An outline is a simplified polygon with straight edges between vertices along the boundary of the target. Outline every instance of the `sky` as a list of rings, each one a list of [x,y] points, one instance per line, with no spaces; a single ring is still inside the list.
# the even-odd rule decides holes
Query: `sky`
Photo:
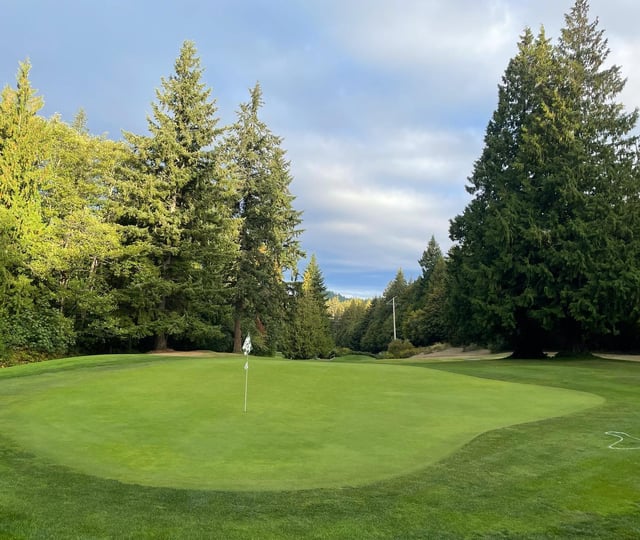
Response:
[[[261,116],[273,132],[281,137],[290,162],[295,209],[303,211],[302,246],[309,256],[315,253],[328,289],[348,296],[379,297],[400,268],[409,281],[422,274],[418,262],[432,235],[445,253],[452,246],[448,236],[449,220],[462,212],[470,199],[464,187],[483,146],[484,130],[497,104],[497,87],[525,26],[537,32],[542,24],[549,38],[556,40],[574,0],[28,0],[2,0],[0,27],[0,85],[14,85],[19,61],[31,59],[31,82],[45,101],[43,116],[59,113],[69,123],[80,108],[86,110],[89,131],[120,140],[123,131],[146,133],[148,116],[162,77],[170,76],[183,40],[194,40],[205,71],[203,78],[217,104],[221,125],[232,124],[239,104],[248,100],[250,88],[260,81],[265,103]],[[635,0],[591,0],[591,13],[609,40],[611,62],[620,65],[628,83],[620,99],[629,110],[640,105],[640,3]]]

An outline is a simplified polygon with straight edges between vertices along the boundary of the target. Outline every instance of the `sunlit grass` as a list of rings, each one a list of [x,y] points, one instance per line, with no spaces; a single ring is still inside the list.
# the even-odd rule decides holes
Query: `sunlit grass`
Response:
[[[283,488],[256,483],[254,487],[204,489],[153,487],[148,479],[108,480],[106,471],[83,472],[80,457],[87,442],[75,437],[82,430],[78,412],[83,409],[79,400],[98,401],[98,380],[114,391],[114,402],[120,400],[127,384],[137,385],[149,401],[148,414],[124,414],[140,430],[142,417],[152,417],[151,432],[162,433],[154,424],[156,416],[177,414],[181,385],[206,388],[200,367],[214,364],[243,383],[242,359],[185,361],[136,357],[91,360],[98,368],[73,367],[73,362],[26,368],[39,375],[18,377],[19,371],[0,371],[1,430],[0,443],[0,537],[50,537],[321,538],[600,537],[633,538],[639,535],[640,453],[608,449],[614,440],[604,432],[614,430],[640,434],[640,364],[607,361],[541,362],[482,361],[398,367],[371,364],[343,365],[252,360],[248,417],[273,422],[270,412],[261,412],[262,404],[270,404],[278,383],[272,380],[260,391],[260,371],[293,370],[280,381],[295,381],[296,392],[285,391],[277,400],[282,401],[331,396],[337,401],[328,407],[340,412],[347,403],[356,411],[350,436],[342,440],[357,447],[365,431],[377,423],[386,431],[392,430],[406,408],[416,424],[424,421],[466,425],[467,432],[449,441],[449,451],[429,461],[426,448],[421,466],[410,461],[378,478],[377,472],[352,488],[347,484],[299,490],[299,486]],[[396,454],[378,458],[378,464],[399,459],[406,446],[419,446],[423,432],[417,427],[413,436],[394,447],[391,435],[368,438],[368,453],[390,445]],[[371,377],[372,392],[354,391],[362,408],[341,400],[341,385],[352,372],[365,382]],[[548,397],[546,412],[533,411],[533,422],[509,425],[522,407],[528,410],[539,389]],[[308,409],[320,418],[309,422],[325,432],[319,444],[332,437],[329,426],[348,421],[336,413],[322,417],[319,405]],[[73,459],[66,461],[51,448],[62,425],[77,432],[66,450]],[[307,461],[306,476],[314,476],[314,462],[323,463],[322,452],[308,455],[300,437],[297,454],[289,447],[290,460]],[[551,412],[568,398],[586,398],[592,408]],[[229,419],[242,421],[242,387],[234,398]],[[241,464],[256,459],[257,453],[237,451],[238,475],[250,476]],[[31,417],[34,437],[28,441],[16,426]],[[204,417],[196,403],[202,402],[200,390],[182,404],[194,408],[196,417]],[[74,418],[74,422],[60,422],[47,432],[45,424],[59,414]],[[276,444],[281,435],[260,435],[277,455]],[[485,423],[484,416],[504,416],[502,424]],[[44,403],[62,403],[55,414],[48,414]],[[163,383],[176,388],[174,393],[157,391]],[[323,383],[325,371],[341,375]],[[586,393],[564,393],[563,387]],[[175,416],[170,424],[177,428],[180,423]],[[90,414],[97,415],[101,408],[96,405]],[[290,416],[290,432],[297,432]],[[564,415],[542,420],[551,413]],[[603,396],[599,406],[593,395]]]

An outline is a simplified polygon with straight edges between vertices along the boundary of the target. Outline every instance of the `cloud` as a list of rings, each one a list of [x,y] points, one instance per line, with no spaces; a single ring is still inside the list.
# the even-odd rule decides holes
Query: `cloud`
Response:
[[[373,134],[367,139],[323,135],[308,133],[293,138],[296,142],[288,147],[295,179],[292,188],[297,197],[297,207],[304,209],[304,246],[312,246],[322,267],[333,273],[340,267],[344,272],[363,273],[386,272],[392,276],[401,266],[411,277],[417,277],[419,270],[417,261],[433,234],[444,248],[448,247],[448,220],[462,210],[468,198],[462,186],[481,143],[480,133],[433,132],[411,129],[399,128],[394,132]]]
[[[46,99],[45,115],[59,110],[68,121],[81,105],[88,111],[90,129],[119,137],[121,128],[138,132],[146,129],[145,117],[161,77],[169,75],[182,40],[194,38],[205,68],[205,79],[217,101],[222,124],[232,123],[239,103],[248,100],[248,89],[259,79],[264,91],[263,119],[276,134],[283,136],[294,176],[292,187],[298,209],[303,210],[304,249],[316,253],[328,285],[338,291],[378,295],[400,267],[415,277],[419,271],[417,261],[433,233],[445,251],[448,247],[448,221],[463,210],[469,199],[463,186],[481,152],[484,130],[497,102],[497,86],[525,26],[536,30],[543,23],[549,37],[555,41],[574,0],[524,2],[520,0],[274,0],[161,2],[163,9],[150,9],[152,2],[116,0],[106,4],[71,0],[61,4],[40,3],[37,10],[21,2],[10,3],[5,10],[0,40],[4,53],[0,73],[4,82],[13,83],[18,60],[31,55],[34,85]],[[598,16],[612,50],[611,58],[630,80],[620,99],[631,109],[640,104],[640,39],[636,36],[640,5],[636,0],[591,0],[591,16]]]
[[[339,16],[334,27],[338,36],[349,48],[360,56],[368,58],[377,64],[383,63],[396,69],[411,70],[439,65],[483,62],[511,46],[510,36],[513,32],[514,22],[507,3],[493,0],[489,1],[445,2],[429,0],[420,0],[391,3],[384,0],[367,1],[363,2],[341,2]]]

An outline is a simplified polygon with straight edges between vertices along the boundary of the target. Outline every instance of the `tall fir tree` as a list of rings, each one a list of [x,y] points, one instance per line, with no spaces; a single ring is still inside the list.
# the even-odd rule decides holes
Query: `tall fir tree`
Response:
[[[426,288],[432,273],[436,265],[443,257],[442,251],[434,236],[432,235],[426,248],[418,262],[422,270],[422,276],[424,284],[424,288]]]
[[[539,213],[535,201],[530,200],[538,190],[537,179],[530,171],[529,165],[520,160],[524,137],[536,115],[544,108],[543,90],[550,84],[552,48],[543,31],[535,38],[530,30],[526,29],[518,46],[518,53],[509,63],[499,89],[498,106],[487,128],[483,153],[475,165],[468,190],[474,197],[463,213],[452,220],[450,232],[452,240],[458,243],[450,250],[452,283],[451,300],[458,340],[485,343],[500,339],[524,356],[542,356],[541,327],[530,313],[536,299],[537,285],[546,269],[538,264],[541,249],[536,249],[536,222]]]
[[[451,301],[460,338],[466,341],[497,341],[514,348],[514,357],[541,357],[544,344],[552,344],[578,353],[601,334],[613,331],[629,311],[624,302],[635,304],[639,288],[636,266],[625,246],[634,236],[633,224],[625,224],[627,202],[634,194],[635,138],[629,134],[636,121],[636,112],[626,114],[616,99],[624,84],[617,67],[603,68],[609,51],[596,22],[588,23],[588,2],[577,0],[567,19],[559,45],[553,48],[542,31],[536,40],[527,29],[520,43],[518,55],[509,63],[499,93],[499,104],[487,129],[483,154],[475,165],[469,190],[475,197],[461,215],[452,220],[450,234],[456,243],[451,251]]]
[[[281,326],[287,297],[287,287],[283,276],[289,271],[296,271],[298,261],[302,254],[298,239],[302,214],[293,208],[294,198],[289,189],[292,178],[280,137],[274,135],[259,117],[259,111],[263,104],[261,86],[257,83],[250,93],[250,101],[240,105],[236,122],[231,128],[226,141],[227,163],[236,183],[237,195],[234,206],[234,215],[239,225],[239,251],[229,272],[234,324],[233,352],[241,352],[243,330],[257,329],[255,334],[263,348],[273,351],[282,330]]]
[[[161,81],[161,88],[156,91],[157,102],[152,103],[152,117],[148,118],[149,135],[124,134],[132,152],[124,168],[122,182],[116,187],[113,211],[121,229],[126,249],[125,256],[116,272],[122,318],[130,337],[153,336],[155,349],[167,348],[169,336],[181,339],[213,337],[219,333],[225,303],[222,298],[222,268],[232,254],[234,241],[229,212],[229,187],[217,156],[216,141],[220,134],[215,103],[210,97],[211,92],[201,80],[203,71],[194,43],[186,40],[176,61],[174,74]]]
[[[436,341],[444,341],[449,336],[445,332],[437,331],[432,331],[433,325],[438,328],[443,328],[443,319],[447,319],[446,298],[447,290],[443,285],[446,275],[446,265],[442,250],[433,235],[418,262],[422,269],[422,275],[407,287],[407,291],[402,299],[404,310],[402,321],[402,328],[403,336],[416,346],[428,345]],[[435,296],[431,292],[432,287],[439,291],[438,302],[434,300]],[[435,282],[433,284],[436,268],[440,268]],[[439,320],[433,322],[429,319],[434,316]],[[441,306],[439,302],[445,302]]]

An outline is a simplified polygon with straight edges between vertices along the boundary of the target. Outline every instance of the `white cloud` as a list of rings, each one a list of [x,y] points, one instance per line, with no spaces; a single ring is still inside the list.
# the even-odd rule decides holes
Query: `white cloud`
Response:
[[[412,69],[450,62],[480,62],[498,53],[511,44],[510,36],[513,32],[514,22],[507,2],[492,0],[486,1],[447,2],[428,0],[389,2],[385,0],[367,0],[363,2],[340,2],[332,15],[336,16],[334,28],[338,37],[356,53],[377,63],[382,62],[397,68]]]
[[[289,146],[295,180],[292,188],[297,197],[297,205],[304,210],[305,246],[318,253],[321,266],[335,267],[364,272],[383,271],[393,274],[401,266],[410,276],[417,277],[418,267],[417,260],[433,234],[446,250],[448,243],[448,220],[463,209],[466,199],[463,186],[480,143],[478,134],[465,133],[430,132],[400,128],[397,132],[381,134],[366,140],[308,134],[294,137],[295,144]]]

